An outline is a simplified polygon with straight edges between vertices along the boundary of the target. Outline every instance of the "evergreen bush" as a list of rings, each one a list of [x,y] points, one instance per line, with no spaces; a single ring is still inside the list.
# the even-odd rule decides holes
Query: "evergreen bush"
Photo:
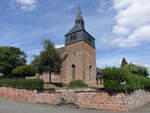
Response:
[[[81,80],[76,80],[72,81],[66,86],[71,87],[75,87],[79,88],[84,87],[88,87],[88,85]]]
[[[43,89],[44,81],[39,79],[0,79],[0,87],[8,87],[21,89],[36,90],[42,90]]]
[[[136,75],[131,73],[127,70],[123,68],[109,67],[104,69],[103,68],[102,72],[104,80],[104,86],[108,91],[113,92],[128,91],[133,91],[139,89],[144,89],[142,88],[149,89],[150,89],[150,79],[146,78],[145,77]]]
[[[36,72],[36,68],[34,66],[28,65],[22,65],[24,66],[19,66],[15,68],[12,72],[12,75],[15,77],[20,78],[24,78],[28,76],[35,76]]]

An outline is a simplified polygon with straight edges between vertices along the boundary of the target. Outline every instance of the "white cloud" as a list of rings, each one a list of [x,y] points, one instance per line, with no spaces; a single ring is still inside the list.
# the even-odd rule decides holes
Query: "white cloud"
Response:
[[[35,9],[36,7],[37,0],[16,0],[16,2],[20,4],[22,10],[29,11],[31,11]]]
[[[147,25],[143,26],[134,30],[134,32],[133,32],[126,38],[118,38],[113,41],[113,44],[118,44],[119,47],[132,47],[140,45],[142,42],[150,42],[150,25]]]
[[[40,49],[32,49],[25,52],[27,53],[34,56],[37,55],[39,55],[41,51]]]
[[[117,12],[117,14],[115,18],[116,20],[116,24],[117,25],[113,26],[113,32],[120,38],[115,38],[112,42],[113,45],[117,45],[120,47],[132,47],[137,46],[143,43],[144,42],[150,42],[150,0],[114,0],[114,4],[113,6]]]
[[[55,45],[56,48],[59,48],[64,47],[64,44],[60,45]]]

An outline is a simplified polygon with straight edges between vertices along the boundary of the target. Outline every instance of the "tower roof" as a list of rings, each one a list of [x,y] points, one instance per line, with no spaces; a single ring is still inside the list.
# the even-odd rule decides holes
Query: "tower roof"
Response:
[[[90,45],[94,48],[95,48],[95,40],[85,29],[84,25],[84,21],[82,13],[80,7],[78,7],[77,15],[76,16],[75,20],[75,24],[71,30],[65,35],[65,45],[67,45],[81,41],[84,41]]]
[[[79,5],[78,9],[75,21],[75,25],[74,26],[67,34],[69,34],[80,31],[80,30],[84,30],[85,29],[84,26],[84,21],[83,16]]]

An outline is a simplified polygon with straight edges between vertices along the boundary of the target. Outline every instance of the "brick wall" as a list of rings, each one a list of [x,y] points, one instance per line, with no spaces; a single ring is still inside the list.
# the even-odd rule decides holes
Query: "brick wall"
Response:
[[[19,89],[9,88],[1,87],[0,90],[0,98],[4,98],[13,100],[21,102],[32,103],[38,103],[55,105],[60,104],[74,104],[80,107],[81,108],[91,108],[103,110],[112,111],[122,112],[123,111],[127,111],[131,109],[134,109],[150,102],[150,92],[148,92],[144,90],[139,90],[134,92],[130,94],[125,95],[124,93],[119,93],[111,95],[108,92],[104,91],[98,91],[95,89],[89,89],[91,88],[83,89],[58,89],[54,92],[44,92],[40,93],[36,91],[32,91]]]

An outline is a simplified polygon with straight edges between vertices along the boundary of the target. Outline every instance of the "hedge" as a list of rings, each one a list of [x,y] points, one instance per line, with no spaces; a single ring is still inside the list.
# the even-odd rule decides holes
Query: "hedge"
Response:
[[[82,80],[75,80],[73,81],[72,81],[66,86],[71,87],[75,87],[79,88],[84,87],[88,87],[87,83],[86,85]]]
[[[144,89],[142,88],[149,89],[150,89],[150,79],[146,78],[145,77],[136,75],[131,73],[127,70],[123,68],[109,67],[102,70],[102,71],[104,82],[104,86],[108,91],[113,92],[128,91],[133,91],[139,89]],[[122,84],[124,83],[126,82],[126,84]]]
[[[0,87],[8,87],[21,89],[36,90],[42,90],[43,88],[44,83],[43,80],[37,79],[0,79]]]

